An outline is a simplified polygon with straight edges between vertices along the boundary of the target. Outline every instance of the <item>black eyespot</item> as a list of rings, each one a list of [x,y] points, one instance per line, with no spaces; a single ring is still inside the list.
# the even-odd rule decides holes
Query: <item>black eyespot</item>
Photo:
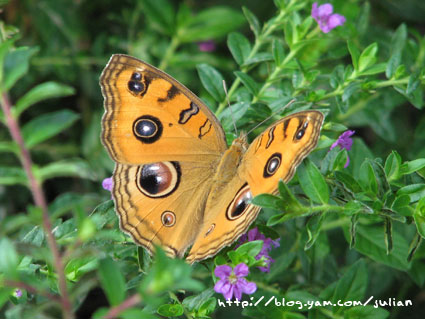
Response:
[[[179,184],[181,173],[179,162],[156,162],[158,163],[146,164],[138,168],[136,183],[138,189],[145,195],[152,198],[164,197],[168,196],[176,190]]]
[[[303,137],[305,133],[305,129],[300,129],[296,134],[296,139],[299,140]]]
[[[162,134],[163,128],[161,121],[157,118],[149,115],[145,115],[140,117],[134,122],[133,126],[133,130],[135,137],[139,140],[144,143],[150,144],[156,142],[160,138]]]
[[[164,211],[161,216],[161,220],[163,225],[167,227],[173,227],[176,221],[176,217],[174,213],[170,211]]]
[[[282,156],[281,153],[275,153],[271,155],[265,165],[263,173],[263,177],[267,178],[270,177],[275,174],[279,167],[280,167],[281,163]]]
[[[128,87],[130,91],[137,94],[143,91],[144,89],[144,84],[141,82],[133,81],[129,81],[128,83]]]
[[[142,78],[142,77],[141,73],[137,72],[134,72],[131,77],[132,80],[136,81],[140,81]]]
[[[243,215],[243,213],[248,210],[246,209],[249,207],[250,201],[252,198],[252,194],[248,185],[246,183],[238,192],[236,195],[234,199],[228,207],[226,213],[226,217],[230,220],[234,220],[238,218]]]

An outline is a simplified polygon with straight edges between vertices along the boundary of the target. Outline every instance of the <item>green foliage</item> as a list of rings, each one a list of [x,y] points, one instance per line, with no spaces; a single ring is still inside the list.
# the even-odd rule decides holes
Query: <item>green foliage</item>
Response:
[[[4,20],[0,21],[0,154],[0,318],[60,318],[103,318],[115,314],[115,318],[226,318],[230,316],[260,318],[421,318],[421,296],[425,282],[425,177],[424,55],[423,8],[419,0],[403,1],[403,7],[391,1],[379,6],[373,2],[334,0],[334,10],[347,18],[345,24],[324,35],[311,15],[311,0],[278,0],[266,2],[238,1],[223,5],[213,3],[140,0],[130,4],[126,2],[75,1],[64,5],[60,2],[23,0],[19,3],[0,1]],[[159,247],[153,257],[136,245],[121,231],[109,193],[101,189],[102,179],[111,175],[113,166],[99,139],[103,101],[97,79],[111,54],[122,52],[136,56],[166,71],[200,95],[221,121],[229,144],[238,136],[233,125],[253,139],[274,121],[293,112],[315,108],[321,110],[326,116],[317,148],[298,168],[293,180],[286,184],[280,181],[276,193],[257,195],[251,202],[263,208],[254,225],[268,238],[280,239],[280,246],[270,251],[274,261],[268,274],[257,268],[267,266],[266,259],[257,257],[266,245],[261,239],[224,248],[214,257],[190,266],[181,259],[169,259]],[[224,298],[212,289],[218,279],[214,274],[215,267],[226,264],[234,267],[241,263],[249,266],[248,280],[256,283],[257,291],[251,296],[244,296],[242,301],[258,303],[254,306],[223,306]],[[348,129],[356,131],[351,149],[330,148],[340,134]],[[47,200],[47,215],[33,201],[36,185],[42,186]],[[414,306],[376,305],[376,301],[389,299],[414,300]],[[48,215],[60,255],[55,255],[46,231]],[[64,283],[69,294],[70,310],[59,301]],[[213,41],[213,51],[205,52],[199,48],[202,41]],[[370,300],[364,307],[352,302]],[[29,154],[32,160],[29,165],[22,165]],[[63,261],[63,269],[58,268],[57,260]],[[20,125],[14,128],[11,119]]]

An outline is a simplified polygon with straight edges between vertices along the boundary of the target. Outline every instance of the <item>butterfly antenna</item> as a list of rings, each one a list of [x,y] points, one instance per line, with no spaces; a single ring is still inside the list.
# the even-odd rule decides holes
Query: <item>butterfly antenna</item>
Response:
[[[273,113],[265,119],[259,123],[247,132],[245,135],[246,136],[251,132],[256,129],[256,128],[260,126],[265,122],[267,121],[275,115],[279,113],[283,110],[291,105],[295,102],[296,102],[296,99],[292,99],[284,106]]]
[[[228,106],[230,109],[230,111],[236,135],[236,136],[238,135],[237,131],[236,122],[234,116],[233,111],[231,107],[227,90],[227,88],[225,80],[223,78],[222,84],[223,82],[223,87],[226,95],[226,99],[228,104]]]

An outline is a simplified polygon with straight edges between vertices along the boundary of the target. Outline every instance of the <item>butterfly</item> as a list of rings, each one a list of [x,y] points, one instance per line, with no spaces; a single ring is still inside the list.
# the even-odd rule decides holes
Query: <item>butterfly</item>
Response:
[[[110,156],[115,162],[112,194],[122,230],[131,236],[136,243],[144,247],[152,254],[155,245],[160,245],[170,257],[183,257],[187,249],[191,247],[186,259],[190,263],[202,260],[214,255],[222,248],[229,245],[245,232],[258,215],[260,208],[250,203],[253,197],[262,193],[276,193],[279,179],[288,182],[294,174],[297,165],[316,147],[324,117],[322,113],[314,110],[295,113],[275,122],[249,144],[245,134],[235,139],[229,148],[226,143],[225,134],[217,118],[198,97],[172,77],[154,67],[131,56],[117,54],[112,56],[99,78],[104,100],[105,113],[102,119],[102,141]]]

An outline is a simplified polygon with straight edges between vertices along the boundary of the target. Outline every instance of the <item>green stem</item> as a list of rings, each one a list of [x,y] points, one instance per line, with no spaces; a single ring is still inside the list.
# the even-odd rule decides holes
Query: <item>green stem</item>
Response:
[[[158,68],[162,70],[165,70],[168,66],[170,60],[177,48],[180,44],[180,39],[179,41],[178,37],[174,36],[171,41],[160,63]]]

